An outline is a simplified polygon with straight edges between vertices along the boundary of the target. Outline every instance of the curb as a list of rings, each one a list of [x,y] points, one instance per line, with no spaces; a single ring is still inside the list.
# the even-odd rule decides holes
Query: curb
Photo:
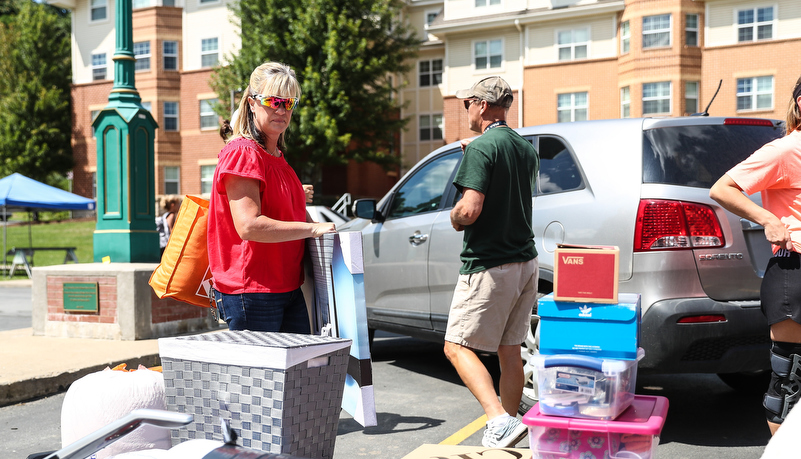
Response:
[[[78,370],[66,372],[51,376],[40,377],[8,383],[0,386],[0,407],[6,406],[37,399],[66,391],[73,382],[89,374],[111,368],[123,363],[127,364],[127,369],[136,369],[140,364],[147,367],[160,366],[160,358],[158,354],[144,355],[92,366]]]

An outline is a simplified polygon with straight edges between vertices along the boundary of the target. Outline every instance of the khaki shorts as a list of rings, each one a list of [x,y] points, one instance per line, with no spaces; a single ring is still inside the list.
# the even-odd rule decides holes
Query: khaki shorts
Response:
[[[537,257],[527,262],[505,264],[472,274],[459,276],[450,310],[445,340],[477,350],[491,352],[497,352],[499,345],[520,345],[525,341],[530,325],[530,317],[536,302],[539,269]]]

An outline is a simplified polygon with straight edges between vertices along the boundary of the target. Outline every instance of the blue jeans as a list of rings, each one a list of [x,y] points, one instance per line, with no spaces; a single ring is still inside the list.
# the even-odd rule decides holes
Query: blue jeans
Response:
[[[307,334],[311,333],[308,313],[305,300],[300,288],[290,292],[282,293],[259,293],[225,294],[214,290],[214,298],[220,315],[228,324],[229,330],[245,330],[265,332],[277,332]]]

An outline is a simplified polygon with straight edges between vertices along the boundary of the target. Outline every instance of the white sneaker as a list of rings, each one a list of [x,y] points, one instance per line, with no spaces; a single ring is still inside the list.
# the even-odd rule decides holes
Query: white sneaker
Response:
[[[496,427],[489,427],[484,431],[484,435],[482,441],[482,446],[490,448],[500,448],[514,446],[525,437],[527,430],[527,426],[523,424],[516,417],[509,417],[506,423]]]

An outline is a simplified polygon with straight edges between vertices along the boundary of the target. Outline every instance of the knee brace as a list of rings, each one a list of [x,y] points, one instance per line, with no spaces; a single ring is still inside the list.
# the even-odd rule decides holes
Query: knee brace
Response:
[[[771,349],[771,364],[772,372],[770,385],[763,399],[763,403],[768,421],[779,424],[783,422],[789,412],[801,396],[801,344],[777,342],[773,342]]]

